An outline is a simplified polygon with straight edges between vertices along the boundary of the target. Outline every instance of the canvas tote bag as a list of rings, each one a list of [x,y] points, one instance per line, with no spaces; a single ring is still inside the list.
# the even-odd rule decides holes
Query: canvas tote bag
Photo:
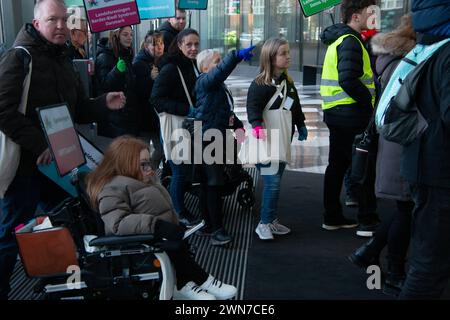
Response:
[[[17,171],[20,159],[20,146],[13,141],[0,130],[0,199],[2,199],[15,176]],[[29,55],[30,59],[28,73],[24,79],[22,95],[18,110],[20,113],[25,114],[26,110],[29,89],[32,70],[32,60],[31,55],[27,49],[18,45],[15,49],[22,49]]]
[[[266,105],[263,112],[263,119],[266,131],[266,140],[258,139],[251,134],[252,127],[247,128],[248,134],[239,153],[239,158],[242,164],[266,164],[272,162],[283,162],[290,163],[291,159],[291,146],[292,124],[292,115],[290,110],[284,109],[285,103],[287,96],[287,83],[284,79],[275,93]],[[274,110],[270,109],[273,104],[283,91],[283,98],[279,108]]]
[[[172,114],[165,112],[159,113],[161,133],[163,144],[164,153],[167,160],[181,160],[191,156],[189,155],[191,154],[185,155],[181,158],[179,158],[180,146],[177,142],[171,140],[173,132],[178,129],[182,129],[182,123],[186,117]],[[190,106],[193,106],[191,98],[181,71],[177,65],[177,69],[181,79],[184,90]],[[183,139],[189,139],[189,136],[184,136]],[[191,151],[189,150],[183,150],[186,151]]]

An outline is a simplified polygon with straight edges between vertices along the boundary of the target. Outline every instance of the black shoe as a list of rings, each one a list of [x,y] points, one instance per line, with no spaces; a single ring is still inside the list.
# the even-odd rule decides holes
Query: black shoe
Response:
[[[391,296],[398,297],[401,291],[404,284],[406,278],[404,274],[396,274],[388,272],[384,283],[383,289],[383,293]]]
[[[207,237],[212,235],[212,231],[210,227],[206,226],[196,232],[195,234],[198,236],[203,237]]]
[[[187,228],[190,228],[198,224],[202,221],[202,219],[198,217],[196,217],[187,210],[186,209],[180,214],[179,219],[180,223],[184,224]]]
[[[328,230],[330,231],[335,230],[342,228],[353,228],[357,226],[358,225],[356,221],[354,220],[348,219],[343,216],[343,215],[339,215],[335,217],[325,217],[322,226],[323,229]]]
[[[375,255],[371,252],[370,248],[374,240],[373,241],[373,238],[367,242],[351,254],[348,258],[351,262],[357,266],[366,270],[369,266],[374,265],[380,265],[379,260],[379,255]]]
[[[227,244],[231,242],[232,241],[232,237],[225,231],[226,230],[222,228],[216,231],[211,234],[211,244],[215,246],[219,246]]]
[[[356,232],[356,235],[362,237],[372,237],[375,233],[376,228],[378,227],[378,223],[371,223],[367,224],[363,223],[360,223]]]
[[[357,207],[359,206],[359,202],[358,202],[357,198],[350,195],[347,195],[345,201],[345,205],[348,207]]]

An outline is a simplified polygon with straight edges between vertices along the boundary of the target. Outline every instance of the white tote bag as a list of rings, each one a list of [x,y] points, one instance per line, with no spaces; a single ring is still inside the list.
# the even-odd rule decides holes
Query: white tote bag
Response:
[[[13,141],[0,130],[0,199],[2,199],[15,176],[19,165],[20,157],[20,146]],[[23,47],[18,46],[14,48],[24,50],[30,56],[29,71],[24,80],[21,101],[18,110],[20,113],[25,114],[26,110],[29,89],[32,70],[32,62],[31,55],[27,49]]]
[[[247,136],[239,153],[239,158],[242,164],[267,164],[271,162],[283,162],[290,163],[291,159],[291,146],[292,124],[292,115],[290,110],[284,109],[285,103],[287,96],[287,85],[285,79],[275,93],[266,105],[263,112],[263,118],[266,136],[265,140],[255,138],[251,133],[252,127],[246,128]],[[271,111],[270,108],[283,90],[283,99],[279,108]]]
[[[190,136],[182,133],[182,124],[186,116],[182,116],[171,114],[166,112],[158,113],[160,121],[161,135],[162,136],[164,153],[167,160],[180,161],[190,159],[190,148],[182,148],[186,145],[190,145]],[[177,67],[183,86],[186,96],[189,102],[190,106],[193,106],[192,101],[183,76],[181,70]],[[172,141],[172,139],[180,138],[182,136],[189,143],[185,144],[182,144],[177,141]]]

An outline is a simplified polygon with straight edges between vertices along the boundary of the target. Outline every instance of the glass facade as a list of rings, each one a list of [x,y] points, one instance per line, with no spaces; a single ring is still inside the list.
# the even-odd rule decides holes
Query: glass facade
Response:
[[[0,45],[4,43],[5,42],[4,35],[3,18],[3,10],[2,5],[3,7],[1,0],[0,2]]]
[[[270,37],[281,36],[288,40],[291,48],[291,69],[300,71],[304,65],[321,65],[327,48],[320,41],[320,35],[324,28],[340,21],[338,6],[334,8],[307,18],[304,17],[298,0],[208,0],[208,10],[193,13],[193,27],[201,31],[202,48],[215,48],[224,53],[234,48],[246,47],[252,44],[257,44]],[[382,0],[380,4],[381,14],[381,28],[383,32],[392,30],[399,22],[400,18],[409,7],[409,0]],[[252,63],[257,66],[258,62],[256,58]]]

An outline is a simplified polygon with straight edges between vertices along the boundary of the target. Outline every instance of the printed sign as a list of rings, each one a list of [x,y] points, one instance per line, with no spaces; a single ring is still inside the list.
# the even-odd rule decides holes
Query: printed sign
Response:
[[[104,31],[111,30],[125,26],[139,24],[140,22],[140,18],[136,2],[136,0],[83,0],[86,10],[89,22],[91,27],[91,31],[95,33]]]
[[[63,176],[70,172],[74,169],[85,163],[85,157],[72,121],[71,116],[66,105],[65,104],[52,107],[39,109],[39,116],[53,154],[59,174]]]
[[[341,3],[341,0],[299,0],[300,5],[302,8],[305,17],[308,17],[318,13],[329,8],[337,5]]]
[[[179,5],[177,6],[181,9],[185,9],[202,10],[206,10],[208,5],[208,0],[179,0]]]
[[[141,19],[155,19],[173,17],[176,15],[175,10],[175,0],[137,0],[137,3]]]

